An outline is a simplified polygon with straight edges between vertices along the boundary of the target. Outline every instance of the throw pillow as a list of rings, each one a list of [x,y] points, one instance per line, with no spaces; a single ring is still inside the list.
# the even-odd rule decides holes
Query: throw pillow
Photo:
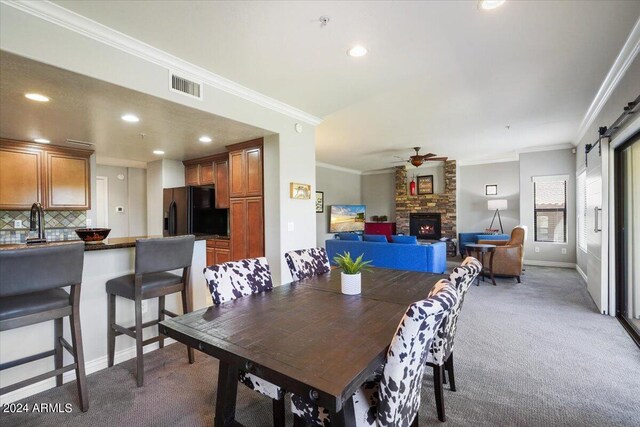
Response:
[[[385,235],[369,235],[365,234],[363,237],[364,242],[365,241],[372,242],[382,242],[386,243],[387,241],[387,239]]]
[[[392,242],[394,243],[407,244],[417,244],[417,238],[416,236],[396,235],[392,235]]]
[[[359,241],[361,240],[359,235],[355,233],[338,233],[338,239],[341,240]]]

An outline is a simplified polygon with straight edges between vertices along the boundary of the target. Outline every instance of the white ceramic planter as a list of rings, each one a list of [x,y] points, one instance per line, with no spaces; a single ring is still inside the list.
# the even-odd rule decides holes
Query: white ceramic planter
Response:
[[[346,274],[343,272],[341,272],[341,290],[343,294],[352,295],[356,295],[361,293],[361,273],[353,274]]]

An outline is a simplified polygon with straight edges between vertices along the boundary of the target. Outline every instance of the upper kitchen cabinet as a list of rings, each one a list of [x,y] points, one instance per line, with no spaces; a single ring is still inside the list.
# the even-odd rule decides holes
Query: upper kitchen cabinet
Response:
[[[91,208],[90,199],[90,166],[89,159],[93,151],[73,149],[55,146],[43,146],[20,141],[2,140],[0,144],[0,209],[9,210],[27,210],[36,201],[42,203],[45,209],[56,210],[87,210]]]
[[[7,210],[22,210],[29,209],[34,202],[38,202],[42,203],[42,152],[25,147],[9,145],[2,141],[0,148],[0,209]]]
[[[215,200],[216,208],[229,208],[229,180],[228,153],[223,153],[219,154],[200,158],[182,161],[185,166],[185,184],[188,186],[215,185]]]
[[[226,147],[230,150],[229,157],[229,178],[230,176],[229,190],[231,198],[257,196],[262,196],[263,192],[263,167],[262,150],[263,138],[254,140]]]

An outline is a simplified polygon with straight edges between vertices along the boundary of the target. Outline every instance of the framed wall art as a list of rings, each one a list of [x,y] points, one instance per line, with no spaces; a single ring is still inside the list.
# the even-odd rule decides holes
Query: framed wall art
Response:
[[[419,195],[432,194],[434,193],[433,182],[433,175],[427,175],[423,176],[417,176],[417,192]]]
[[[498,189],[497,191],[498,186],[496,184],[492,184],[490,185],[485,185],[485,195],[497,195],[498,193]]]
[[[316,213],[323,213],[324,211],[324,192],[320,191],[315,191],[316,197],[315,203],[316,209]]]
[[[295,199],[311,199],[311,185],[309,184],[292,183],[290,185],[290,198]]]

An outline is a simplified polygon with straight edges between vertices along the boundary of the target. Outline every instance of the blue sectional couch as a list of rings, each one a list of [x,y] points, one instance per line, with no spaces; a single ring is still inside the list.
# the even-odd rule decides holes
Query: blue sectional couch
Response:
[[[326,243],[326,248],[330,261],[334,265],[333,258],[338,254],[349,252],[353,258],[363,254],[365,260],[372,260],[371,265],[376,267],[415,271],[431,272],[442,274],[446,269],[446,245],[443,241],[427,245],[404,243],[394,243],[351,240],[328,239]]]
[[[466,257],[466,252],[465,248],[466,244],[474,244],[481,240],[504,240],[506,241],[510,239],[510,235],[506,234],[496,234],[494,235],[483,232],[473,232],[469,233],[459,233],[458,238],[458,244],[459,252],[462,257]]]

